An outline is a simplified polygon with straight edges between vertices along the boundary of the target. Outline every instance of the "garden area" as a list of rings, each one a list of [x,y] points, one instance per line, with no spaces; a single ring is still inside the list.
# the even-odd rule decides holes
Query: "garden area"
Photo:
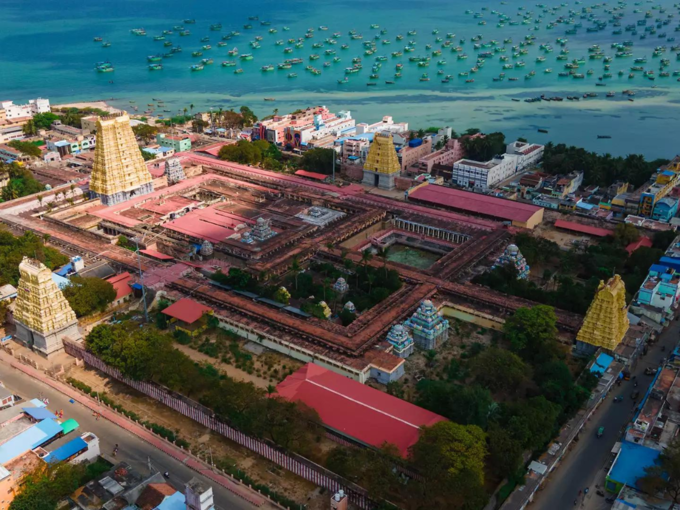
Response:
[[[353,322],[358,315],[381,302],[400,289],[403,284],[397,272],[385,266],[378,268],[366,265],[371,256],[367,252],[363,263],[356,265],[346,258],[342,270],[330,263],[313,261],[305,270],[295,258],[288,273],[277,283],[262,283],[243,270],[231,267],[227,275],[217,272],[212,275],[213,280],[234,289],[251,292],[285,305],[293,306],[321,320],[329,320],[347,326]],[[349,288],[344,292],[339,292],[333,287],[339,278],[344,278]],[[349,301],[353,304],[345,306]]]
[[[515,235],[515,243],[532,269],[529,279],[517,279],[517,273],[514,267],[508,265],[477,275],[472,281],[495,290],[580,314],[585,314],[594,296],[601,279],[605,281],[618,273],[626,284],[627,300],[630,301],[646,277],[650,266],[657,262],[675,237],[675,232],[657,232],[652,239],[652,247],[641,246],[630,254],[625,249],[629,244],[638,240],[642,234],[631,224],[618,224],[614,236],[605,238],[598,244],[592,244],[583,249],[576,247],[566,250],[562,249],[553,241],[523,233]]]

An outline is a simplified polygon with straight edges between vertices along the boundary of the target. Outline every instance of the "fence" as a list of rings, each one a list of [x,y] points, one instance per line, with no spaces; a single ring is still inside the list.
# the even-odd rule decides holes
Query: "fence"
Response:
[[[351,503],[362,509],[369,510],[375,506],[374,502],[369,498],[366,490],[346,480],[332,472],[305,458],[293,453],[284,451],[276,447],[242,433],[217,419],[209,409],[202,405],[159,385],[142,381],[135,381],[125,376],[118,370],[109,366],[79,345],[65,340],[64,347],[66,352],[75,357],[82,359],[89,365],[122,382],[140,392],[162,403],[172,409],[260,455],[270,461],[303,478],[334,493],[341,489],[345,491]]]

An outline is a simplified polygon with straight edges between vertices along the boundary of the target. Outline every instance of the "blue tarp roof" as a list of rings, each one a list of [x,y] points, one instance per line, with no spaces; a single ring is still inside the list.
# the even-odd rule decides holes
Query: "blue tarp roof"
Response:
[[[154,510],[186,510],[185,496],[180,492],[175,492],[173,495],[165,497],[164,499]]]
[[[616,461],[611,470],[609,477],[616,482],[630,486],[635,487],[637,479],[645,476],[645,468],[654,465],[655,461],[660,453],[659,451],[640,445],[624,441],[621,445],[621,449]]]
[[[0,464],[4,464],[32,449],[42,445],[62,432],[61,426],[54,420],[50,419],[45,419],[9,440],[0,447]]]
[[[51,419],[56,420],[56,416],[45,407],[26,407],[22,409],[23,411],[37,421],[41,421],[45,419]]]
[[[48,454],[44,459],[47,463],[51,463],[63,461],[69,458],[87,446],[87,444],[81,437],[77,437]]]
[[[667,266],[659,264],[653,264],[650,268],[650,272],[653,271],[660,273],[664,273],[670,268]]]
[[[54,271],[54,274],[65,277],[69,272],[73,270],[73,268],[72,263],[69,263],[64,266],[56,271]]]
[[[660,260],[660,264],[667,265],[665,266],[671,267],[677,270],[680,269],[680,258],[678,258],[663,256]]]
[[[590,368],[591,373],[597,373],[602,374],[609,366],[613,362],[613,357],[605,353],[601,353]]]

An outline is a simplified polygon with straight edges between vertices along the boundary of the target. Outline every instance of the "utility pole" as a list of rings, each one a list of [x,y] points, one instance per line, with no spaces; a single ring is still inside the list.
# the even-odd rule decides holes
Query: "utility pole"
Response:
[[[139,247],[139,242],[136,236],[132,239],[134,239],[136,246],[136,251],[138,264],[138,268],[142,290],[144,306],[144,311],[145,323],[149,323],[148,311],[145,288],[143,278],[143,273],[141,267],[141,259]]]

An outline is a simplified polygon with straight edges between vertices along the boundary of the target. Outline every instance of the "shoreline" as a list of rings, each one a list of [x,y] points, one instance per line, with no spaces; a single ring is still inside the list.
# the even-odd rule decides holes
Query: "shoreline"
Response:
[[[108,100],[97,100],[93,101],[89,101],[75,102],[59,104],[52,105],[51,107],[55,109],[72,108],[84,109],[85,108],[94,108],[106,111],[110,113],[116,113],[122,110],[112,106],[107,103]],[[115,100],[115,98],[111,98],[110,100]]]

